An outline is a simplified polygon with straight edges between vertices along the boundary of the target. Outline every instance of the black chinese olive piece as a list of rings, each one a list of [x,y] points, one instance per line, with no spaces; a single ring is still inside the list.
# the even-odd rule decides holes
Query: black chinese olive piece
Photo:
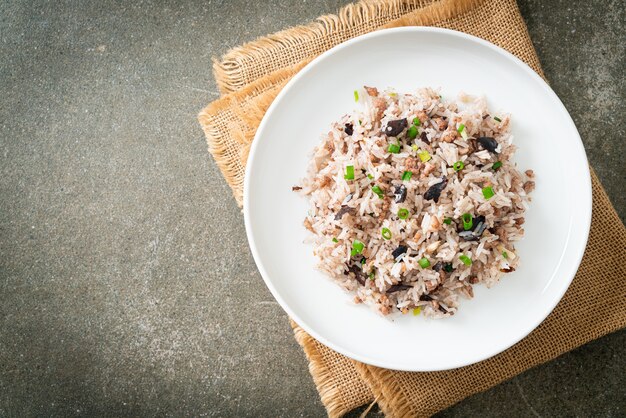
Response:
[[[498,145],[497,141],[492,137],[478,137],[478,142],[481,146],[483,148],[493,153],[497,153],[496,149],[497,149]]]
[[[345,127],[344,131],[347,135],[351,136],[352,135],[354,131],[353,130],[353,124],[349,123],[347,123],[346,125],[345,123]]]
[[[427,200],[433,200],[437,203],[442,191],[446,186],[448,182],[447,178],[443,177],[441,182],[433,185],[425,192],[424,197]]]
[[[476,236],[480,237],[483,233],[487,226],[485,217],[481,215],[474,220],[474,223],[473,230],[476,235]]]
[[[407,252],[407,246],[401,245],[399,245],[392,253],[393,258],[396,259],[402,255],[403,254]]]
[[[399,185],[401,186],[396,186],[394,192],[395,202],[398,203],[402,203],[405,201],[407,194],[407,189],[405,185]]]
[[[350,207],[346,205],[343,205],[339,211],[336,214],[334,219],[336,220],[340,220],[345,214],[351,212],[355,210],[355,208]]]
[[[345,273],[347,276],[349,272],[350,272],[354,274],[355,278],[360,284],[364,286],[367,276],[360,267],[360,266],[356,264],[352,264],[348,266],[348,272]]]
[[[387,289],[386,293],[391,293],[403,290],[411,289],[409,288],[413,287],[408,285],[402,284],[395,284],[397,285],[393,285],[388,289]]]
[[[486,228],[486,220],[484,216],[480,215],[473,220],[473,226],[471,230],[459,232],[459,236],[467,241],[475,241],[479,239],[482,235]]]
[[[408,125],[407,118],[397,120],[389,121],[383,131],[384,134],[391,137],[397,137],[403,130],[407,128]]]

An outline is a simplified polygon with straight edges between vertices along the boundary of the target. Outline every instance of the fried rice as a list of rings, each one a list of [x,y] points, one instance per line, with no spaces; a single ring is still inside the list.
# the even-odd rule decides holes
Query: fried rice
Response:
[[[319,268],[354,296],[354,302],[370,304],[385,316],[395,312],[419,314],[437,318],[455,315],[459,306],[460,297],[473,298],[473,286],[482,283],[489,287],[498,282],[501,277],[519,267],[520,260],[515,251],[514,243],[523,237],[524,215],[535,183],[532,169],[521,173],[511,159],[516,149],[510,133],[510,115],[489,112],[485,98],[460,94],[456,100],[444,100],[436,89],[424,88],[410,94],[400,94],[390,90],[379,92],[377,88],[365,87],[354,93],[359,105],[357,109],[334,123],[314,151],[306,177],[294,189],[310,198],[310,210],[303,225],[311,231],[310,242],[319,261]]]

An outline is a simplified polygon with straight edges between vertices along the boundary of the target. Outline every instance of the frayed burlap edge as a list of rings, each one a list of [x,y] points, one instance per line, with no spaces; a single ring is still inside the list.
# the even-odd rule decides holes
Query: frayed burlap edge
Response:
[[[346,31],[357,25],[366,24],[382,16],[391,16],[429,5],[433,0],[393,0],[385,2],[363,1],[345,6],[335,15],[331,14],[319,17],[316,21],[309,24],[291,28],[266,36],[232,49],[223,55],[221,59],[213,58],[213,70],[218,87],[223,94],[236,91],[246,86],[246,78],[243,74],[243,62],[253,62],[266,58],[268,54],[273,55],[283,55],[287,49],[299,48],[303,45],[319,45],[318,50],[323,44],[328,46],[322,49],[328,49],[335,45],[328,45],[327,39],[330,33],[335,34]],[[267,72],[273,72],[277,68],[269,68]],[[307,58],[307,56],[301,56],[297,61]],[[247,84],[255,80],[248,79]]]
[[[303,67],[309,62],[306,61],[285,69],[277,71],[262,78],[240,90],[223,97],[209,104],[199,113],[198,118],[205,134],[209,151],[213,156],[227,183],[231,187],[234,196],[239,206],[243,206],[243,185],[244,177],[239,175],[240,167],[244,167],[256,129],[264,114],[273,101],[278,91]],[[229,111],[241,119],[242,123],[237,124],[239,129],[229,129],[228,131],[244,148],[238,152],[228,149],[223,138],[226,133],[219,127],[227,128],[224,122],[218,119],[225,111]],[[244,110],[240,104],[249,101]],[[235,159],[240,166],[233,164]]]
[[[281,68],[289,67],[289,62],[279,61],[273,63],[272,57],[292,54],[291,62],[298,62],[316,57],[320,52],[313,51],[324,51],[354,36],[384,28],[407,26],[438,26],[437,22],[444,22],[459,16],[482,4],[490,4],[485,0],[390,0],[390,2],[371,2],[365,1],[347,6],[336,15],[322,16],[318,21],[305,26],[298,26],[256,40],[230,50],[220,59],[214,58],[214,73],[218,86],[222,93],[236,91],[253,82],[259,78]],[[370,27],[351,34],[347,33],[351,27],[364,23],[371,23]],[[528,63],[536,72],[541,73],[538,57],[532,56]],[[519,29],[526,40],[532,45],[526,26],[522,24]],[[516,9],[521,22],[523,22],[516,3],[510,5]],[[256,70],[263,69],[257,74],[249,74],[252,67]],[[394,18],[385,13],[396,13]],[[532,53],[536,55],[533,48]]]
[[[350,411],[350,407],[347,407],[341,396],[339,389],[334,383],[335,378],[326,365],[320,352],[315,346],[316,341],[292,320],[289,320],[296,340],[303,350],[309,363],[309,370],[320,396],[321,401],[325,407],[329,417],[340,417]]]
[[[391,28],[407,26],[431,26],[438,22],[445,21],[467,12],[485,2],[487,0],[442,0],[431,4],[415,11],[408,13],[393,21],[383,26],[383,28]]]

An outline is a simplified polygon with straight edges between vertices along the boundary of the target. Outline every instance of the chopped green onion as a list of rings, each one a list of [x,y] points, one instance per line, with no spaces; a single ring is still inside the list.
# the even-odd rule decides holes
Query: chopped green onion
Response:
[[[421,268],[426,268],[430,266],[430,262],[426,257],[422,257],[418,262]]]
[[[354,240],[352,244],[351,256],[354,256],[358,254],[361,254],[364,248],[364,244],[360,241],[358,240]]]
[[[492,188],[492,187],[489,186],[487,187],[482,188],[482,193],[485,199],[489,199],[494,196],[494,192]]]
[[[400,146],[397,144],[389,144],[388,151],[388,152],[392,153],[396,153],[396,154],[400,152]]]
[[[376,185],[372,187],[372,191],[381,199],[383,199],[384,193],[382,189],[377,185]]]
[[[359,125],[362,125],[362,121],[360,120],[358,120]]]
[[[503,258],[507,259],[508,257],[508,253],[505,251],[503,251],[502,254]]]
[[[407,135],[410,139],[414,139],[416,138],[418,134],[418,130],[416,126],[412,126],[408,129],[407,134]]]
[[[422,125],[421,124],[421,123],[420,119],[416,117],[416,118],[413,119],[413,125],[418,126]]]
[[[370,280],[374,280],[375,276],[375,269],[373,269],[368,275]]]
[[[418,155],[420,159],[422,162],[426,162],[430,160],[432,158],[430,154],[426,151],[425,150],[423,151],[418,152]]]
[[[502,121],[499,117],[495,116],[494,119],[495,120],[498,122],[501,122]]]
[[[453,164],[453,169],[458,172],[464,168],[464,164],[463,161],[458,161]]]
[[[459,128],[457,130],[464,140],[466,140],[468,139],[468,135],[464,124],[460,124]]]
[[[381,234],[384,239],[387,240],[391,239],[392,235],[391,231],[387,228],[385,227],[381,229]]]
[[[346,167],[346,174],[344,175],[344,179],[349,180],[354,180],[354,166],[350,165]]]
[[[419,316],[421,312],[421,308],[419,307],[417,307],[413,309],[413,315],[415,316]]]
[[[418,146],[415,144],[413,144],[412,146],[411,144],[411,148],[415,151],[416,151],[418,150]]]
[[[402,180],[405,181],[409,181],[411,178],[413,173],[411,172],[413,171],[404,171],[402,176]]]
[[[471,214],[467,213],[464,213],[461,218],[463,223],[464,230],[468,231],[469,230],[472,228],[473,224],[473,219]]]
[[[446,263],[445,265],[444,263],[443,269],[444,271],[449,273],[453,271],[453,268],[452,263]]]
[[[332,240],[334,243],[338,243],[338,239],[335,237],[333,237]]]
[[[502,166],[502,162],[501,161],[497,161],[493,164],[492,168],[493,170],[497,170],[498,169]]]
[[[365,257],[363,257],[360,262],[362,266],[363,265],[367,262],[366,261]]]
[[[443,222],[444,222],[444,224],[450,225],[452,222],[452,218],[448,217],[446,218],[445,218]]]
[[[399,209],[397,214],[400,219],[407,219],[409,215],[409,211],[406,209],[404,208],[400,208],[402,209]]]
[[[374,179],[374,176],[371,174],[367,174],[368,179],[370,179],[370,180]]]
[[[467,256],[462,254],[462,255],[459,256],[459,258],[465,265],[470,266],[472,264],[472,260],[468,257]]]
[[[359,94],[357,90],[354,90],[354,98],[355,102],[358,102],[359,98]]]
[[[389,93],[389,96],[391,97],[395,97],[398,95],[396,94],[398,93],[393,92]]]

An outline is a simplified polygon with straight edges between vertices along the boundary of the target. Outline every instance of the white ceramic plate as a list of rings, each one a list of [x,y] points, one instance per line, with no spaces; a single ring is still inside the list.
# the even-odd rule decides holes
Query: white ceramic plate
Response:
[[[428,371],[455,368],[484,360],[506,349],[523,338],[542,322],[563,296],[579,265],[587,240],[591,216],[591,184],[585,152],[577,130],[564,106],[547,84],[522,62],[507,52],[485,41],[457,32],[433,28],[411,27],[374,32],[339,45],[316,59],[289,82],[270,107],[260,125],[248,159],[244,191],[244,216],[250,246],[258,267],[269,289],[287,313],[309,333],[324,344],[349,357],[375,366],[408,371]],[[421,316],[399,315],[389,319],[362,305],[354,305],[350,296],[317,269],[311,246],[303,243],[308,231],[301,225],[309,207],[307,199],[290,190],[305,174],[309,155],[333,121],[355,108],[353,91],[364,85],[393,88],[400,92],[408,92],[424,86],[440,87],[444,97],[456,97],[459,91],[487,97],[490,109],[512,113],[512,132],[519,149],[515,159],[521,169],[533,168],[536,174],[536,188],[525,225],[526,237],[516,245],[522,262],[519,270],[506,276],[492,289],[476,286],[473,300],[462,300],[458,314],[448,319],[428,320]]]

